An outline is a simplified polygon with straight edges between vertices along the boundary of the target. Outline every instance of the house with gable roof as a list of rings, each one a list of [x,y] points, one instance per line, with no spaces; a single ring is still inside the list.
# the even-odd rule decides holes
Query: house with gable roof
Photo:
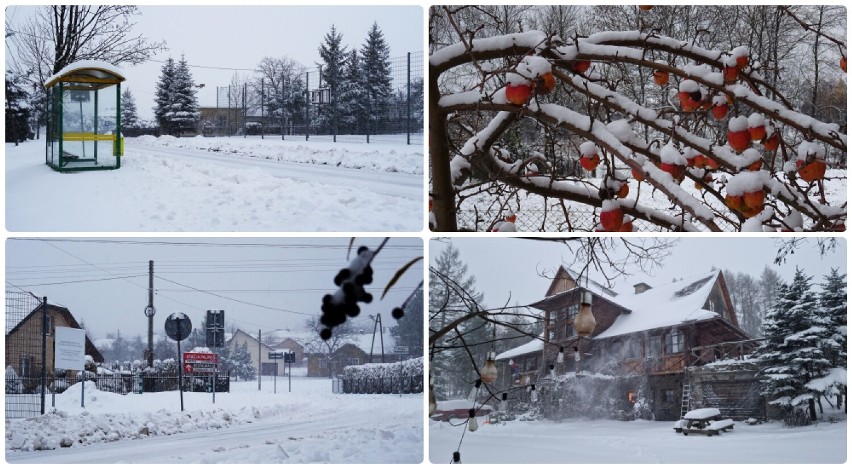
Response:
[[[709,405],[726,408],[729,416],[744,417],[761,413],[762,406],[753,372],[722,376],[718,369],[708,373],[703,367],[724,358],[742,358],[756,347],[756,341],[740,329],[724,277],[719,270],[678,280],[655,288],[643,283],[635,285],[632,294],[619,294],[564,267],[560,266],[543,299],[531,305],[542,312],[544,332],[541,338],[496,356],[504,388],[542,384],[553,377],[572,373],[579,376],[600,373],[608,375],[642,377],[643,392],[657,420],[676,420],[690,408]],[[580,308],[580,292],[590,290],[596,327],[590,337],[579,337],[572,326]],[[634,402],[639,390],[627,388],[622,394],[626,407]],[[564,361],[556,360],[561,348]]]

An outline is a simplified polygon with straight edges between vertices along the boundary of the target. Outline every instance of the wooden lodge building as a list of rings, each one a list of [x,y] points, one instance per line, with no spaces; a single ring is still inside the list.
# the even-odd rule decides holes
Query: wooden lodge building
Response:
[[[618,294],[561,266],[543,299],[531,305],[543,312],[544,332],[543,337],[497,355],[501,389],[526,388],[533,384],[546,393],[549,386],[556,390],[556,383],[567,378],[582,379],[589,376],[615,376],[636,378],[618,381],[615,397],[621,410],[629,411],[640,395],[658,420],[677,420],[690,408],[719,407],[726,418],[764,417],[765,407],[760,397],[754,367],[742,358],[756,347],[757,343],[739,328],[724,276],[718,271],[679,280],[658,288],[642,283],[635,285],[633,294]],[[592,310],[597,324],[591,336],[580,338],[572,326],[580,308],[580,294],[585,288],[593,293]],[[556,361],[560,348],[564,351],[563,363]]]

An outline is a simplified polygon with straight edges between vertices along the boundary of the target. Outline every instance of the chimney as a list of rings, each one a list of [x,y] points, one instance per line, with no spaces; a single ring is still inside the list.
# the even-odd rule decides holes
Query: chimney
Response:
[[[651,286],[643,282],[641,282],[634,285],[634,293],[636,294],[640,294],[652,288]]]

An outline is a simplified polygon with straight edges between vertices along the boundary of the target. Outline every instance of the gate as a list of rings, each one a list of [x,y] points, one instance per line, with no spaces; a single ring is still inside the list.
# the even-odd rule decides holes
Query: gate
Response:
[[[46,298],[40,299],[30,292],[6,290],[5,360],[5,418],[25,418],[45,414],[45,386],[47,370],[44,365],[47,361],[46,335],[48,320]]]

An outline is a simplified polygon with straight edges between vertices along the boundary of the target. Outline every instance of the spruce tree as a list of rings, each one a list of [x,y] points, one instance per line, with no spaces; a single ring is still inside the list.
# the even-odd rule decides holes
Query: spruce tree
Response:
[[[27,101],[28,95],[23,86],[23,82],[19,76],[16,76],[7,70],[6,75],[5,98],[5,142],[14,142],[17,147],[19,142],[29,139],[29,129],[30,109]]]
[[[372,133],[383,133],[387,131],[389,110],[393,95],[390,57],[390,50],[378,25],[374,22],[361,49],[363,73],[368,97],[367,101],[368,111],[373,128]]]
[[[252,363],[251,356],[246,343],[243,343],[236,346],[230,355],[229,364],[231,375],[237,378],[245,380],[250,380],[256,378],[256,369]]]
[[[339,95],[339,104],[340,116],[338,120],[339,128],[341,133],[362,134],[366,132],[366,107],[365,103],[367,98],[364,87],[363,70],[356,50],[351,50],[346,67],[345,76],[341,83]]]
[[[345,47],[342,43],[343,38],[341,33],[338,32],[333,24],[330,30],[324,37],[324,41],[318,49],[323,63],[319,64],[322,68],[320,76],[324,87],[328,87],[330,94],[330,102],[326,104],[319,104],[314,124],[318,126],[320,132],[330,133],[337,132],[339,114],[338,103],[338,95],[343,78],[348,55]]]
[[[175,73],[175,66],[173,58],[169,57],[161,69],[161,74],[157,83],[155,93],[155,100],[154,113],[155,119],[163,134],[167,134],[172,133],[171,122],[166,119],[166,114],[170,109],[171,98]]]
[[[823,390],[814,388],[815,381],[828,375],[830,364],[823,352],[823,344],[829,337],[828,319],[822,314],[818,298],[812,290],[811,277],[805,276],[802,270],[797,269],[791,284],[782,284],[778,287],[775,305],[769,312],[764,325],[765,341],[757,350],[758,361],[761,368],[760,376],[762,392],[769,404],[783,410],[791,418],[790,423],[804,423],[794,417],[806,408],[812,420],[816,418],[815,405]]]
[[[440,254],[430,269],[430,295],[429,299],[430,319],[430,335],[435,335],[461,318],[468,317],[454,329],[438,337],[430,353],[434,352],[431,362],[432,375],[436,394],[443,398],[461,397],[467,395],[476,376],[475,369],[483,364],[485,358],[483,349],[487,352],[489,344],[485,343],[490,336],[491,328],[485,325],[482,318],[469,316],[477,311],[484,295],[476,291],[475,278],[467,273],[467,265],[460,260],[458,249],[450,244]],[[476,363],[470,362],[472,356]]]
[[[423,318],[424,314],[423,305],[423,288],[422,285],[414,293],[405,305],[404,312],[404,316],[398,320],[397,324],[391,328],[391,333],[398,345],[408,346],[410,356],[423,356]]]
[[[828,319],[831,336],[831,340],[825,342],[825,355],[837,374],[845,377],[847,366],[847,302],[846,275],[839,273],[837,269],[832,269],[829,275],[825,276],[820,297],[820,303],[823,313]],[[837,397],[837,405],[840,406],[842,401],[841,396],[846,395],[846,385],[842,383],[834,383],[834,391]]]
[[[185,58],[183,55],[175,68],[174,77],[171,90],[171,99],[168,110],[164,116],[178,132],[185,130],[195,130],[199,114],[195,84]]]
[[[127,88],[122,92],[121,99],[121,125],[122,129],[127,128],[135,128],[139,127],[138,115],[136,106],[135,99],[129,88]]]

